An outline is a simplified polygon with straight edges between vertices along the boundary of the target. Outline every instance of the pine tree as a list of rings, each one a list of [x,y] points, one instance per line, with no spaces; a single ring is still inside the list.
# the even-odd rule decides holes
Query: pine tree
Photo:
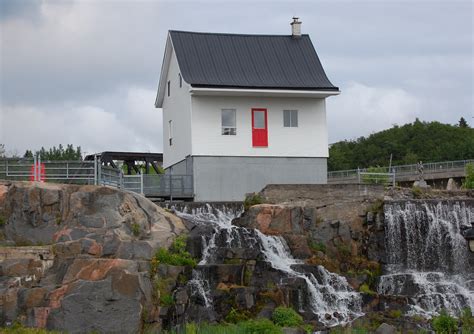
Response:
[[[464,118],[465,117],[461,117],[459,121],[458,126],[462,128],[468,128],[469,126],[467,122]]]

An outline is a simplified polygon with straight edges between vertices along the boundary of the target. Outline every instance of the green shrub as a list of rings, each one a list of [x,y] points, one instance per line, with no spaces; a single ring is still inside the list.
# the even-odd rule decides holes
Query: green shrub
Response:
[[[225,318],[225,321],[231,323],[236,323],[248,320],[251,318],[250,312],[246,310],[240,310],[233,308],[232,308]]]
[[[467,163],[465,167],[466,177],[463,183],[463,188],[468,189],[474,189],[474,163]]]
[[[441,334],[452,334],[457,333],[458,326],[457,324],[457,320],[451,316],[445,311],[447,310],[442,310],[439,316],[433,317],[432,322],[432,326],[436,333]]]
[[[370,289],[369,285],[365,283],[359,287],[359,292],[367,294],[372,296],[376,295],[376,292]]]
[[[134,236],[139,236],[140,232],[140,225],[137,223],[133,223],[131,227],[131,230]]]
[[[402,311],[400,310],[390,310],[388,315],[389,315],[390,318],[397,319],[401,317],[402,315]]]
[[[286,327],[295,327],[300,325],[303,323],[303,319],[301,315],[299,315],[296,311],[291,308],[281,306],[276,308],[273,312],[272,317],[273,322],[277,325]]]
[[[251,334],[281,334],[283,330],[269,320],[264,318],[258,318],[260,319],[250,320],[246,322],[238,324],[238,327],[244,330],[240,333]]]
[[[326,245],[324,243],[320,242],[310,241],[309,244],[310,249],[315,252],[322,251],[320,252],[326,253]]]
[[[160,296],[160,305],[163,306],[170,306],[174,304],[174,298],[169,294],[165,294]]]
[[[460,319],[462,323],[462,333],[465,334],[469,334],[474,333],[474,318],[472,314],[472,312],[470,308],[465,308],[462,312]]]
[[[186,236],[179,236],[174,240],[168,251],[166,248],[159,248],[155,254],[151,262],[151,270],[152,274],[156,273],[157,266],[161,263],[170,265],[181,266],[190,266],[195,267],[197,264],[197,260],[191,256],[191,255],[186,249]]]
[[[244,209],[247,210],[252,206],[255,205],[264,203],[263,198],[257,193],[253,193],[245,198],[244,203]]]

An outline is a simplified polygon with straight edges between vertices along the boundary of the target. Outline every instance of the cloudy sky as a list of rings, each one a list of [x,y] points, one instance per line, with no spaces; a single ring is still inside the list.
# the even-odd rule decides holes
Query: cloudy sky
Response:
[[[111,150],[162,151],[161,111],[153,107],[168,29],[238,33],[289,34],[291,17],[299,16],[303,22],[302,31],[310,35],[331,81],[341,89],[342,95],[328,99],[327,108],[330,142],[356,138],[373,132],[419,119],[429,121],[434,120],[454,124],[463,115],[472,126],[474,122],[474,22],[473,1],[398,0],[394,1],[256,1],[179,1],[87,0],[65,1],[31,0],[0,0],[0,141],[10,153],[23,154],[25,150],[70,143],[81,146],[86,153]]]

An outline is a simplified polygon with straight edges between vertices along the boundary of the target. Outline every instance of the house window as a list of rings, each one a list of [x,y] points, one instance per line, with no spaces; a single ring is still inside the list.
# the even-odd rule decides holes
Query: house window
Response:
[[[172,124],[172,120],[169,120],[169,125],[168,123],[169,129],[168,127],[169,133],[169,145],[172,146],[173,140]]]
[[[298,111],[296,110],[284,110],[283,113],[283,119],[284,127],[298,127]]]
[[[169,98],[170,94],[170,81],[168,81],[167,84],[167,95]]]
[[[179,78],[179,86],[181,89],[182,85],[182,77],[180,73],[178,74]]]
[[[222,128],[222,135],[236,135],[236,110],[234,109],[222,109],[221,112],[221,116],[222,116],[221,120]]]

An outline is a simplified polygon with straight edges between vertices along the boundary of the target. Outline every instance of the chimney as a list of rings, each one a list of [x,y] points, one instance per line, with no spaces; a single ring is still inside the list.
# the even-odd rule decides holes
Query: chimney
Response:
[[[300,38],[301,36],[301,23],[303,23],[297,20],[300,18],[296,17],[293,17],[293,22],[291,22],[292,32],[292,37],[295,38]]]

